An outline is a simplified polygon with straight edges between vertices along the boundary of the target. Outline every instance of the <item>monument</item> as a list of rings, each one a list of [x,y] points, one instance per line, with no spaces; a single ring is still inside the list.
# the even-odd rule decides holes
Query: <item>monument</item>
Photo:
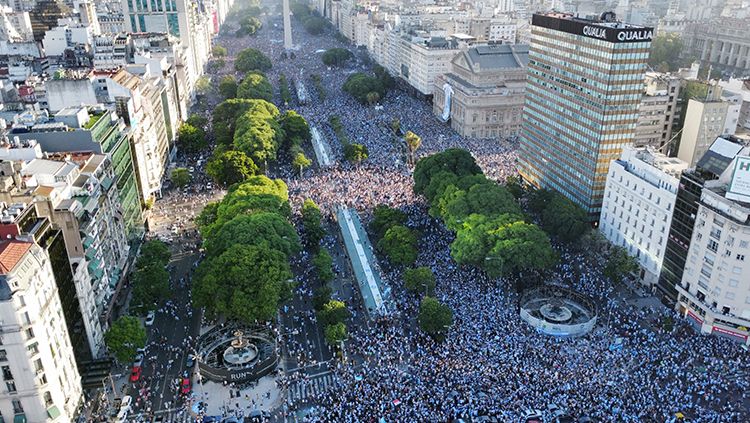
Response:
[[[285,50],[291,50],[293,47],[292,41],[291,22],[291,15],[289,3],[289,0],[283,0],[283,15],[284,37],[284,46]]]
[[[240,324],[236,322],[229,322],[220,326],[216,326],[198,338],[197,353],[198,368],[202,377],[217,382],[233,382],[242,383],[258,379],[270,373],[276,369],[278,362],[278,347],[275,336],[271,330],[262,326],[249,326]]]

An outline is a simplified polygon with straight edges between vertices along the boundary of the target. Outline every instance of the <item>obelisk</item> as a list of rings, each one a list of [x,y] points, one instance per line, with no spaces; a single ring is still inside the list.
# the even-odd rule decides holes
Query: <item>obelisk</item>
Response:
[[[287,50],[291,50],[293,46],[292,42],[291,21],[290,17],[291,15],[290,11],[289,0],[283,0],[283,14],[284,36],[284,48]]]

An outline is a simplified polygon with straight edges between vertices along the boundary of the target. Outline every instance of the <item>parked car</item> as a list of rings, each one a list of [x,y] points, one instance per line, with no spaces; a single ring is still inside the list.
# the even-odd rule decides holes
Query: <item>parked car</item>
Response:
[[[140,367],[142,366],[144,357],[143,354],[139,353],[137,353],[134,360],[133,365],[133,367]]]
[[[130,382],[136,382],[141,379],[142,368],[139,366],[134,366],[132,369],[130,376]]]
[[[149,311],[146,317],[145,322],[145,326],[151,326],[154,324],[155,318],[155,312],[153,311]]]
[[[186,395],[190,394],[191,390],[191,383],[190,379],[185,377],[186,378],[182,378],[180,388],[180,392],[181,394]]]

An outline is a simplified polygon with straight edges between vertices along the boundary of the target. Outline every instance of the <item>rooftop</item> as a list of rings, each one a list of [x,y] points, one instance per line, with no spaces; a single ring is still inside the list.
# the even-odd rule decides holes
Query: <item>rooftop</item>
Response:
[[[485,45],[473,47],[469,49],[465,52],[469,63],[473,68],[476,63],[481,70],[525,68],[528,62],[529,47],[526,45],[517,45],[500,44],[496,45]]]
[[[21,260],[32,246],[32,243],[14,240],[5,240],[0,242],[0,274],[5,275],[11,272]]]

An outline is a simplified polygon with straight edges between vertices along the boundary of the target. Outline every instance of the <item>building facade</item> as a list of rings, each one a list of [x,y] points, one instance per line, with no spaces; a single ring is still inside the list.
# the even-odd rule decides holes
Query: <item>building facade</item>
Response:
[[[721,87],[710,86],[706,97],[690,99],[688,103],[677,157],[684,161],[688,162],[691,167],[703,156],[717,137],[724,133],[729,103],[721,99]]]
[[[0,244],[0,314],[2,321],[2,340],[0,368],[5,385],[0,391],[0,413],[10,421],[49,422],[72,422],[82,397],[81,381],[75,361],[58,291],[49,258],[45,250],[31,240],[4,239]]]
[[[622,246],[628,250],[629,254],[637,258],[641,267],[640,282],[648,288],[654,287],[660,274],[675,202],[681,172],[687,167],[687,163],[675,158],[671,158],[647,148],[636,148],[628,146],[623,149],[621,158],[612,162],[609,169],[599,224],[599,230],[611,243]]]
[[[523,179],[534,186],[553,189],[562,193],[584,209],[596,221],[600,212],[610,162],[618,158],[624,145],[631,143],[637,122],[643,87],[643,79],[654,29],[617,22],[610,16],[605,20],[589,20],[577,18],[569,14],[550,13],[534,15],[532,19],[532,40],[529,55],[528,75],[519,154],[519,171]]]
[[[730,199],[726,197],[726,185],[720,181],[706,184],[701,196],[695,226],[681,283],[677,285],[678,299],[677,308],[684,317],[703,333],[716,334],[745,344],[749,344],[750,310],[750,272],[750,203]],[[741,161],[747,168],[744,172],[750,174],[750,157],[744,156]]]
[[[443,119],[450,119],[450,125],[455,131],[464,136],[487,138],[505,138],[519,135],[526,82],[526,66],[528,62],[528,46],[520,45],[490,45],[473,47],[460,53],[453,59],[451,72],[435,77],[433,97],[433,113]]]
[[[689,25],[686,31],[685,41],[686,47],[685,52],[697,56],[705,67],[711,66],[717,69],[721,69],[733,73],[737,76],[743,76],[750,75],[750,39],[747,35],[750,31],[750,21],[746,19],[726,17]]]
[[[672,139],[672,131],[675,121],[678,116],[678,103],[680,88],[680,79],[671,75],[652,72],[647,72],[645,79],[645,86],[639,109],[639,116],[634,136],[633,145],[637,147],[652,147],[656,149],[661,149]]]

